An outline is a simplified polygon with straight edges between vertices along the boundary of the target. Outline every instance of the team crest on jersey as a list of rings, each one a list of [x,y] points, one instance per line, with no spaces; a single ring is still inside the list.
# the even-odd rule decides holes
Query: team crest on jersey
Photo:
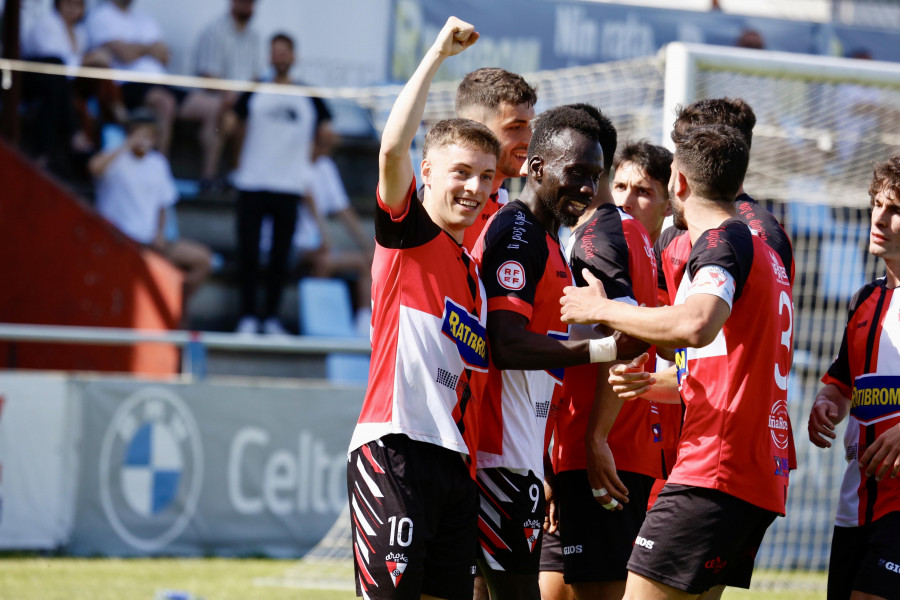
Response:
[[[653,423],[651,427],[653,435],[653,442],[658,443],[662,441],[662,428],[660,423]]]
[[[786,268],[782,264],[780,260],[774,251],[768,250],[769,256],[777,281],[781,284],[789,286],[789,279],[787,275]]]
[[[488,366],[486,340],[486,330],[476,317],[448,298],[446,297],[442,328],[442,333],[454,342],[464,363],[470,368],[486,372]]]
[[[516,291],[523,289],[526,282],[524,268],[519,262],[510,260],[503,263],[497,270],[497,281],[502,287],[509,290]]]
[[[769,415],[768,424],[772,439],[776,447],[783,450],[787,448],[790,438],[790,419],[786,401],[782,400],[778,400],[773,405]]]
[[[527,520],[524,524],[524,534],[529,547],[529,552],[533,552],[542,530],[542,525],[536,520]]]
[[[396,588],[399,584],[402,577],[408,564],[408,559],[403,553],[389,553],[385,558],[385,562],[392,579],[392,581]]]

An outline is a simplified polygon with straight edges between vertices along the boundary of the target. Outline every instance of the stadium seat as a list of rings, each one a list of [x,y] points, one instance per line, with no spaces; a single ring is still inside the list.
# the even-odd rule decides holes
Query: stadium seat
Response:
[[[306,277],[299,281],[299,298],[300,332],[303,335],[331,337],[355,337],[352,306],[348,288],[342,280],[338,279]]]
[[[332,337],[355,337],[357,333],[354,326],[353,313],[349,291],[345,282],[339,279],[306,277],[299,281],[299,295],[300,333],[304,335]],[[363,355],[335,353],[326,356],[326,376],[330,382],[345,384],[364,384],[368,381],[369,357]]]

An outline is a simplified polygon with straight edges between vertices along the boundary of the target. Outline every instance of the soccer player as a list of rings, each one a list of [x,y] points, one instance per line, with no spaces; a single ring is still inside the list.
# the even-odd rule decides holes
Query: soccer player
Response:
[[[628,562],[636,536],[643,522],[654,481],[666,477],[673,464],[680,410],[647,402],[624,403],[610,390],[605,378],[609,365],[587,365],[566,369],[563,400],[557,424],[556,471],[562,543],[567,552],[564,556],[566,581],[572,584],[580,598],[619,599],[624,593]],[[610,297],[630,304],[656,306],[656,267],[650,238],[643,224],[616,206],[613,197],[626,195],[632,209],[635,196],[647,196],[647,190],[628,192],[637,169],[624,168],[620,155],[611,194],[606,180],[592,203],[593,210],[574,228],[568,257],[578,285],[586,285],[580,271],[587,269],[602,282]],[[616,145],[616,130],[604,115],[594,115],[607,133],[604,148],[612,158]],[[671,161],[661,152],[658,170],[669,170]],[[665,206],[651,224],[658,232],[665,214]],[[633,158],[636,151],[631,144],[622,152]],[[638,184],[655,191],[650,181]]]
[[[536,90],[520,76],[500,68],[482,68],[465,75],[457,90],[456,109],[457,117],[472,119],[485,125],[499,138],[501,145],[501,153],[492,187],[491,197],[476,222],[466,231],[463,245],[468,249],[472,250],[488,220],[508,201],[508,192],[500,187],[508,178],[519,177],[526,158],[531,135],[530,121],[535,115],[534,106],[537,100]]]
[[[700,100],[679,110],[673,128],[671,136],[676,146],[688,130],[697,125],[725,124],[737,128],[741,133],[748,148],[751,147],[753,128],[756,122],[756,117],[751,107],[743,99],[726,97]],[[793,284],[794,270],[793,251],[788,237],[774,216],[743,191],[743,180],[736,199],[737,216],[751,228],[779,256]],[[663,231],[655,244],[659,274],[660,298],[671,300],[668,296],[676,291],[683,273],[686,259],[690,252],[690,240],[677,228],[670,228]],[[667,279],[669,269],[673,276]]]
[[[560,106],[537,117],[526,163],[528,176],[522,195],[496,212],[474,248],[486,289],[488,311],[487,328],[491,351],[490,366],[479,421],[478,482],[482,500],[479,521],[480,556],[479,562],[493,599],[539,598],[538,577],[541,532],[544,521],[544,459],[554,412],[558,403],[563,367],[614,360],[617,350],[614,338],[568,341],[568,327],[560,321],[559,302],[563,289],[573,281],[556,236],[560,225],[573,226],[589,205],[603,170],[602,133],[593,117],[573,106]]]
[[[562,302],[563,321],[574,323],[600,323],[659,346],[676,347],[680,394],[686,407],[677,460],[666,484],[642,526],[629,561],[625,599],[692,598],[709,590],[707,597],[719,597],[725,585],[749,587],[755,555],[767,527],[785,507],[792,442],[786,396],[792,353],[792,306],[790,281],[780,259],[740,220],[734,200],[746,171],[750,153],[740,132],[726,125],[691,127],[676,145],[670,188],[675,226],[686,229],[693,245],[673,307],[639,307],[606,299],[602,284],[585,271],[588,287],[568,287]]]
[[[421,171],[424,184],[424,202],[416,202],[416,185],[408,152],[422,117],[430,83],[442,62],[473,44],[479,38],[472,26],[451,16],[396,101],[384,129],[379,158],[379,180],[376,211],[376,248],[373,266],[373,349],[368,390],[349,448],[348,491],[351,505],[357,593],[368,598],[419,598],[471,599],[477,534],[478,494],[467,463],[476,448],[468,413],[480,400],[480,390],[472,382],[472,372],[487,371],[486,300],[475,263],[461,246],[464,230],[474,222],[490,193],[500,149],[496,137],[482,124],[460,119],[438,122],[426,136]]]
[[[900,154],[875,166],[869,192],[872,208],[869,252],[885,261],[886,275],[859,289],[851,301],[848,320],[838,356],[823,378],[824,387],[818,392],[809,417],[808,432],[812,443],[825,449],[831,446],[837,424],[850,414],[844,440],[847,462],[834,529],[828,577],[828,599],[896,599],[900,583],[900,563],[900,455],[900,356],[897,341],[900,336],[900,303],[893,297],[900,282]]]
[[[645,140],[634,143],[629,143],[617,154],[613,163],[614,175],[611,192],[615,205],[642,224],[646,230],[651,242],[655,243],[661,233],[665,218],[671,215],[671,205],[669,201],[667,188],[671,173],[672,153],[664,147],[651,144]]]

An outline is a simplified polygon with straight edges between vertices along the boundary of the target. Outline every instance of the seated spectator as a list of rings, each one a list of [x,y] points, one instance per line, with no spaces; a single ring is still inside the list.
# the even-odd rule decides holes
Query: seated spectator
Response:
[[[89,11],[86,22],[90,49],[103,48],[112,54],[112,68],[148,73],[164,74],[169,60],[169,49],[164,40],[162,31],[156,21],[148,15],[132,8],[133,0],[108,0]],[[215,151],[217,125],[222,102],[221,97],[194,90],[190,92],[178,88],[146,83],[131,82],[121,84],[122,99],[128,111],[144,105],[154,112],[159,124],[158,147],[163,154],[168,154],[174,120],[178,118],[201,123],[199,139],[203,154],[204,165],[209,164]]]
[[[255,0],[230,0],[230,11],[209,24],[201,33],[198,39],[195,71],[198,76],[246,81],[258,80],[261,68],[261,39],[259,33],[249,25],[255,9]],[[232,110],[240,94],[229,91],[221,92],[207,91],[221,99],[222,105],[215,143],[204,162],[201,183],[201,192],[218,192],[224,187],[224,183],[216,177],[222,151],[228,141],[233,138],[239,127]]]
[[[95,155],[88,165],[96,183],[96,207],[99,212],[132,239],[158,252],[184,273],[184,303],[210,274],[212,255],[208,248],[194,241],[180,239],[168,240],[165,235],[166,211],[176,203],[178,195],[168,161],[155,147],[158,139],[158,127],[154,115],[145,109],[138,109],[129,114],[126,126],[127,137],[119,148]]]
[[[71,177],[73,155],[85,155],[93,150],[92,135],[78,118],[75,107],[75,86],[70,78],[51,75],[27,74],[24,83],[29,121],[32,125],[32,134],[28,136],[29,146],[27,150],[44,166],[65,177]],[[102,51],[87,52],[87,33],[81,21],[84,15],[84,0],[54,0],[53,9],[46,12],[25,31],[22,37],[22,56],[29,60],[67,65],[73,67],[84,66],[109,67],[110,56]]]
[[[287,333],[277,316],[288,271],[288,261],[297,221],[298,206],[307,202],[312,174],[312,150],[317,131],[331,117],[320,99],[291,95],[254,93],[243,95],[236,105],[236,113],[246,125],[239,166],[231,180],[239,192],[237,210],[237,228],[242,316],[236,329],[237,333],[256,333],[261,328],[256,303],[256,290],[260,259],[260,235],[262,222],[267,217],[273,219],[272,248],[267,267],[265,287],[266,297],[262,317],[262,331],[273,335]],[[275,73],[272,83],[291,84],[290,72],[295,60],[293,40],[284,33],[272,37],[270,61]]]

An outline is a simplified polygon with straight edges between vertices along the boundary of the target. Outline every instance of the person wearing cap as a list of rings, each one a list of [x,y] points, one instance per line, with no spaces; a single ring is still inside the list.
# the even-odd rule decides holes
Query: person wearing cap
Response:
[[[88,167],[96,186],[96,209],[108,220],[133,240],[158,252],[183,272],[185,302],[210,274],[212,254],[209,248],[197,242],[184,239],[166,239],[166,212],[178,199],[178,194],[168,160],[156,148],[158,137],[158,125],[153,113],[145,109],[136,109],[129,114],[126,126],[127,138],[118,148],[96,154],[89,162]]]

